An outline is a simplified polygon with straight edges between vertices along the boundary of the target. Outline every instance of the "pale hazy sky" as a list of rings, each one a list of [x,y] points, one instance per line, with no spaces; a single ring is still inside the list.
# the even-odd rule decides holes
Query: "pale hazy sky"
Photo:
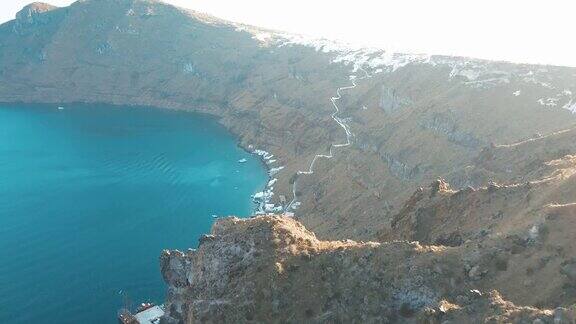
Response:
[[[354,0],[348,1],[326,0],[167,0],[165,2],[213,14],[221,18],[269,28],[375,46],[402,52],[458,55],[523,62],[576,66],[576,0],[420,0]],[[17,10],[31,0],[0,0],[0,22],[12,19]],[[48,0],[55,5],[62,6],[74,2],[69,0]]]

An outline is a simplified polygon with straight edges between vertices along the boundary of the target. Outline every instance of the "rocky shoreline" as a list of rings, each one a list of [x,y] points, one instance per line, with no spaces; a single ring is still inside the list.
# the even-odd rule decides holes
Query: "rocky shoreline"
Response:
[[[79,102],[180,109],[212,115],[238,139],[238,146],[259,157],[269,173],[268,183],[254,197],[258,214],[295,212],[290,208],[301,203],[294,217],[259,216],[241,220],[234,218],[216,220],[211,234],[201,238],[198,250],[163,252],[161,259],[162,273],[168,285],[167,313],[177,321],[236,322],[349,322],[357,320],[368,322],[502,322],[561,323],[574,321],[572,301],[576,299],[576,247],[574,242],[576,146],[573,131],[558,133],[575,125],[576,68],[494,62],[470,58],[392,53],[381,49],[353,48],[325,40],[313,40],[239,25],[153,1],[133,0],[84,0],[62,9],[36,5],[12,22],[0,25],[0,101],[63,104]],[[372,76],[341,97],[339,88],[364,66]]]
[[[277,205],[272,202],[275,194],[274,191],[274,186],[278,179],[273,177],[285,167],[279,166],[275,167],[271,165],[278,161],[274,159],[274,155],[264,150],[254,148],[250,143],[247,147],[248,148],[248,152],[259,157],[263,165],[267,169],[268,177],[268,182],[262,191],[256,193],[251,197],[256,206],[253,216],[268,214],[278,214],[282,213],[288,216],[292,216],[294,215],[285,209],[285,205]],[[283,199],[280,199],[280,203],[282,203]]]
[[[0,104],[9,105],[32,105],[37,106],[43,109],[49,109],[77,105],[103,105],[119,107],[127,107],[130,109],[165,109],[190,113],[197,114],[213,119],[227,130],[230,134],[236,138],[239,147],[245,151],[259,158],[268,175],[268,181],[262,191],[255,194],[251,198],[256,205],[253,215],[274,214],[281,213],[290,216],[294,214],[284,210],[285,206],[282,202],[281,198],[276,205],[273,201],[275,193],[274,186],[278,180],[278,178],[273,177],[285,168],[283,165],[275,166],[278,162],[274,155],[263,149],[257,149],[251,144],[245,144],[241,139],[248,135],[237,132],[238,127],[222,122],[223,116],[216,113],[212,110],[185,107],[178,105],[156,106],[126,103],[127,104],[111,103],[102,100],[97,102],[63,101],[49,102],[51,101],[41,102],[33,100],[22,100],[14,101],[0,100]]]

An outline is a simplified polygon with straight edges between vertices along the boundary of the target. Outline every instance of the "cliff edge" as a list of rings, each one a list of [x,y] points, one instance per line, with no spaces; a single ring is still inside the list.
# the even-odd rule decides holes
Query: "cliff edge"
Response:
[[[557,133],[576,124],[576,68],[485,61],[471,58],[405,54],[378,49],[356,48],[327,40],[315,39],[229,22],[154,0],[81,0],[60,9],[40,2],[25,7],[14,20],[0,25],[0,103],[39,103],[57,106],[79,103],[98,103],[178,109],[205,113],[215,117],[234,134],[244,148],[269,152],[267,163],[274,183],[268,211],[288,208],[308,228],[325,240],[345,239],[374,240],[417,188],[440,177],[447,179],[454,189],[484,186],[491,180],[501,183],[518,182],[539,163],[574,152],[575,146],[568,133]],[[527,142],[509,149],[496,145],[521,142],[543,133],[543,140]],[[512,159],[520,162],[513,172],[509,172]]]
[[[321,241],[294,219],[277,216],[263,216],[249,219],[228,218],[216,221],[211,234],[201,238],[199,248],[185,252],[164,250],[161,257],[162,274],[169,287],[164,323],[318,323],[322,322],[363,323],[474,323],[487,321],[496,322],[573,323],[576,314],[574,308],[559,307],[554,310],[518,306],[506,300],[496,291],[478,291],[474,280],[464,271],[462,249],[398,241],[385,243],[345,241]]]

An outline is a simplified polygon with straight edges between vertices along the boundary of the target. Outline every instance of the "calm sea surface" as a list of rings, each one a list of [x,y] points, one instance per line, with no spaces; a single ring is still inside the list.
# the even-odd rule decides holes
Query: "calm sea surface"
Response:
[[[135,304],[144,301],[162,302],[165,292],[159,269],[158,259],[162,249],[195,247],[199,236],[209,231],[214,214],[248,216],[253,209],[249,196],[263,188],[267,180],[265,169],[258,159],[237,147],[235,139],[212,119],[194,114],[143,108],[67,105],[61,111],[55,106],[26,106],[0,105],[0,323],[116,323],[116,311],[127,300]],[[242,158],[248,159],[246,163],[237,163]]]

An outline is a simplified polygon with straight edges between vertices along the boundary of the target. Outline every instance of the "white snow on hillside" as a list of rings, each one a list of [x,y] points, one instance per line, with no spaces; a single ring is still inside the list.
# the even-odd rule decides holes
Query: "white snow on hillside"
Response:
[[[567,104],[563,106],[563,108],[569,110],[571,113],[576,114],[576,101],[572,101],[574,100],[572,98]]]
[[[498,84],[510,82],[510,73],[494,69],[488,61],[452,57],[432,56],[424,54],[407,54],[390,52],[382,49],[362,47],[324,39],[317,39],[298,35],[278,34],[275,44],[280,47],[300,45],[310,47],[316,51],[334,55],[331,63],[341,63],[352,66],[353,73],[361,68],[370,69],[373,74],[395,71],[411,64],[428,64],[434,66],[446,67],[450,69],[448,77],[451,79],[460,80],[471,87],[482,88]]]
[[[530,83],[538,85],[542,87],[547,88],[552,90],[556,88],[550,84],[550,83],[542,81],[538,78],[538,74],[548,73],[547,72],[547,70],[541,68],[535,72],[532,70],[530,70],[520,75],[520,76],[525,83]]]
[[[572,95],[572,90],[565,89],[557,94],[553,96],[546,98],[541,98],[536,101],[541,105],[547,107],[556,107],[564,103],[561,108],[571,111],[572,113],[576,113],[576,102]]]
[[[549,98],[543,99],[545,98],[540,98],[539,100],[538,98],[538,103],[543,106],[553,107],[557,106],[559,98]]]
[[[275,40],[274,44],[281,47],[298,45],[312,48],[316,51],[331,54],[333,54],[332,63],[343,63],[352,66],[354,71],[360,68],[372,69],[372,73],[392,72],[411,64],[428,64],[434,66],[446,67],[450,68],[449,79],[459,79],[471,87],[481,88],[510,83],[514,80],[519,80],[525,83],[531,83],[547,89],[556,89],[547,78],[549,72],[546,67],[523,64],[506,64],[502,71],[503,62],[496,62],[485,60],[469,58],[421,54],[412,54],[396,53],[377,48],[364,47],[326,39],[320,39],[298,35],[294,35],[283,33],[278,33],[273,36]]]
[[[373,73],[389,72],[393,72],[400,68],[412,63],[424,63],[430,60],[430,55],[393,53],[382,49],[363,47],[325,39],[319,39],[296,35],[283,34],[279,36],[277,44],[280,47],[297,45],[310,47],[319,52],[334,54],[332,59],[332,63],[341,63],[352,66],[354,72],[361,68],[369,68],[374,70]]]
[[[396,53],[377,48],[364,47],[326,39],[321,39],[299,35],[265,31],[247,28],[239,28],[252,34],[254,39],[258,40],[266,46],[289,47],[296,46],[305,46],[319,52],[328,54],[332,63],[350,66],[352,74],[363,68],[370,74],[393,73],[407,66],[417,64],[425,64],[435,67],[446,69],[448,79],[465,85],[472,88],[483,89],[510,84],[522,83],[529,85],[534,85],[549,92],[561,87],[556,81],[551,79],[548,67],[544,66],[521,64],[515,64],[468,58],[420,54],[410,54]],[[537,104],[547,107],[561,107],[576,112],[576,100],[572,101],[572,92],[564,89],[561,93],[548,97],[550,94],[537,100]],[[520,96],[520,90],[513,91],[514,96]]]

